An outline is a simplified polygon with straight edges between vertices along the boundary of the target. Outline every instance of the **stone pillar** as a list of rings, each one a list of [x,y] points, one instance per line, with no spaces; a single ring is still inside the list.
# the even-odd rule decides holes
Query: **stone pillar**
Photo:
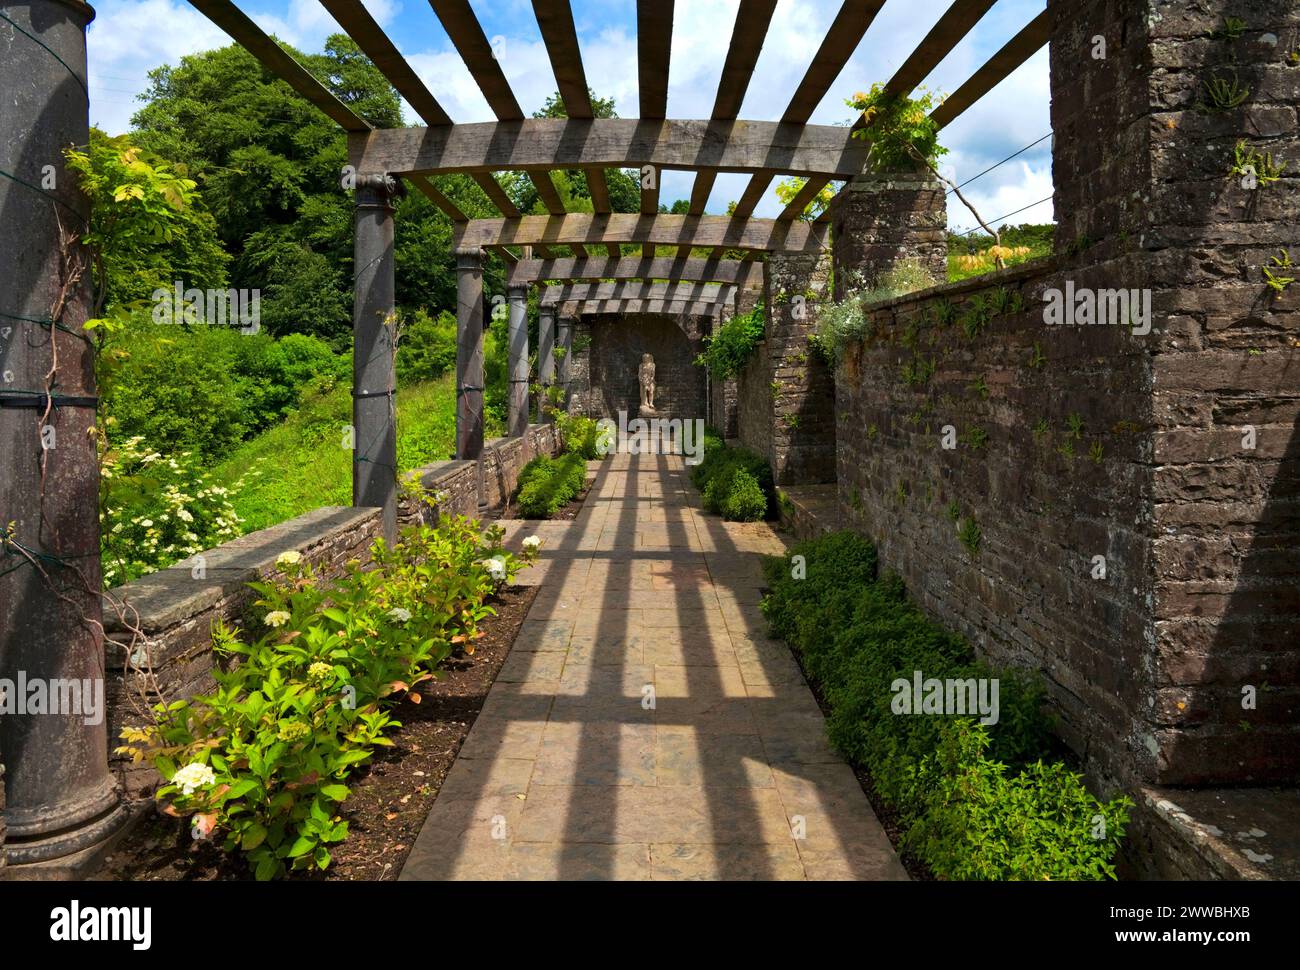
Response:
[[[556,331],[556,314],[554,306],[544,305],[539,307],[538,350],[538,379],[541,390],[541,396],[539,402],[539,421],[549,421],[553,418],[546,410],[546,390],[555,382],[555,364],[554,351]]]
[[[835,299],[842,299],[849,288],[876,286],[881,277],[904,259],[916,259],[926,269],[937,284],[947,281],[946,193],[943,184],[924,170],[913,173],[873,174],[860,176],[849,181],[833,201],[830,215],[832,226]]]
[[[529,421],[528,386],[529,382],[529,357],[527,315],[527,286],[509,287],[508,294],[509,308],[508,335],[509,388],[507,434],[513,437],[519,437],[525,434]]]
[[[834,380],[829,367],[808,341],[817,329],[817,306],[829,297],[830,253],[810,254],[771,253],[766,264],[767,349],[771,378],[772,419],[769,458],[777,485],[803,485],[835,482]]]
[[[66,239],[85,230],[90,208],[65,162],[64,149],[88,144],[85,31],[95,12],[84,3],[33,0],[4,8],[10,23],[0,28],[0,168],[14,177],[0,180],[0,258],[5,283],[0,288],[0,544],[0,677],[11,683],[11,703],[34,697],[26,686],[41,684],[60,711],[0,714],[0,754],[4,759],[4,820],[8,865],[53,862],[72,866],[119,827],[125,817],[107,763],[108,741],[103,706],[105,696],[98,505],[99,476],[93,431],[97,403],[93,346],[80,330],[92,307],[90,255]],[[51,401],[46,397],[47,375],[58,354]],[[76,696],[54,689],[54,680],[77,686]]]
[[[572,353],[575,322],[573,317],[561,313],[559,318],[557,355],[558,359],[557,372],[557,382],[563,389],[563,395],[561,409],[567,412],[569,406],[573,367]]]
[[[482,451],[484,438],[484,367],[483,334],[485,325],[481,250],[457,252],[458,287],[457,292],[457,390],[456,457],[460,459],[478,459]]]
[[[1143,634],[1125,648],[1125,666],[1134,673],[1122,700],[1127,721],[1107,723],[1139,779],[1173,785],[1296,783],[1300,775],[1300,524],[1293,499],[1300,476],[1300,399],[1295,396],[1295,344],[1300,336],[1300,285],[1268,287],[1264,270],[1286,278],[1300,275],[1272,264],[1284,251],[1300,263],[1295,166],[1300,69],[1290,61],[1300,35],[1300,7],[1293,3],[1118,4],[1099,0],[1048,0],[1053,23],[1050,57],[1057,250],[1064,264],[1055,286],[1084,296],[1103,287],[1150,300],[1149,325],[1108,327],[1123,353],[1140,356],[1149,403],[1138,413],[1115,413],[1138,430],[1137,458],[1129,462],[1130,493],[1142,495],[1147,512],[1136,520],[1140,541],[1127,569],[1111,570],[1149,609]],[[1280,180],[1265,182],[1257,170],[1268,153],[1289,163]],[[1255,176],[1233,169],[1236,146],[1259,153]],[[1044,328],[1049,353],[1087,328]],[[1237,36],[1224,28],[1229,14],[1245,21]],[[1215,98],[1218,86],[1235,87],[1235,98]]]
[[[396,538],[397,494],[395,393],[394,232],[392,197],[397,187],[393,179],[383,173],[358,175],[356,183],[354,253],[355,278],[354,282],[353,421],[355,436],[353,467],[353,506],[382,508],[385,540],[391,542]]]

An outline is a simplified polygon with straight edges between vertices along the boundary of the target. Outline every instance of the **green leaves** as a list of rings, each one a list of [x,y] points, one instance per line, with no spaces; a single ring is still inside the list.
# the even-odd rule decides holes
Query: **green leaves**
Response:
[[[494,557],[503,564],[507,582],[522,562],[499,547],[504,533],[457,516],[436,527],[409,527],[391,548],[378,540],[372,548],[370,568],[351,561],[340,578],[327,585],[306,560],[280,560],[281,573],[251,585],[259,595],[251,609],[250,631],[218,626],[213,633],[217,651],[240,656],[241,663],[215,673],[217,692],[158,708],[159,725],[131,733],[129,751],[143,754],[169,780],[181,765],[209,762],[216,780],[185,795],[179,785],[165,785],[157,794],[172,815],[204,814],[226,829],[225,849],[243,851],[258,880],[277,878],[289,870],[328,867],[332,857],[326,846],[346,838],[348,826],[333,813],[351,794],[344,781],[356,766],[369,762],[377,747],[392,745],[385,734],[398,724],[387,709],[428,677],[458,643],[471,652],[479,622],[493,611],[485,601],[496,586],[481,561]],[[279,626],[264,626],[265,616],[281,612],[289,618]]]
[[[918,157],[933,166],[947,150],[938,144],[939,125],[929,115],[944,98],[923,88],[916,89],[920,96],[913,98],[889,93],[883,82],[876,82],[867,93],[858,92],[845,103],[861,112],[866,125],[854,133],[856,137],[867,139],[871,142],[870,159],[876,171],[885,172],[914,169],[918,163]]]
[[[724,380],[737,376],[744,367],[757,345],[764,338],[765,320],[765,307],[760,301],[748,313],[736,314],[716,328],[712,334],[705,337],[705,350],[695,360],[696,365],[706,367],[715,380]]]

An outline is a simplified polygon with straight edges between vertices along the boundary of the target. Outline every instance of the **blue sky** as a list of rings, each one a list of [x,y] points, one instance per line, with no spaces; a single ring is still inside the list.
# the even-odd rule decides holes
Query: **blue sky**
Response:
[[[229,38],[183,0],[101,0],[89,36],[91,121],[112,132],[126,131],[148,69],[229,42]],[[1047,52],[1045,48],[941,133],[949,173],[964,181],[1050,131]],[[365,4],[455,121],[489,121],[493,116],[425,0],[365,0]],[[841,4],[840,0],[780,0],[740,115],[747,120],[779,119]],[[677,118],[708,118],[712,106],[738,0],[676,0],[667,114]],[[844,98],[890,76],[940,16],[951,0],[887,0],[856,52],[814,114],[813,122],[835,124],[851,119]],[[614,97],[621,117],[638,115],[635,0],[574,0],[573,8],[589,84],[603,97]],[[526,113],[535,110],[556,87],[530,0],[470,0]],[[999,0],[968,37],[937,67],[925,84],[950,94],[999,47],[1043,9],[1044,0]],[[962,190],[989,220],[1051,195],[1049,140],[1044,142]],[[340,29],[318,0],[237,0],[242,9],[267,30],[305,50],[320,50],[327,35]],[[744,190],[745,175],[720,175],[709,203],[709,212],[720,212]],[[690,195],[690,174],[665,172],[661,197],[666,202]],[[1048,222],[1053,218],[1050,200],[1008,221]],[[968,212],[950,197],[949,224],[961,230],[975,225]],[[770,194],[756,214],[773,217],[781,206]]]

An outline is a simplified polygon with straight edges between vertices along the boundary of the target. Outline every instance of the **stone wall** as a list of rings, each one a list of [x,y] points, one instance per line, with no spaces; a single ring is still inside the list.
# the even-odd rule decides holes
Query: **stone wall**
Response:
[[[773,408],[772,373],[769,359],[767,341],[758,344],[737,379],[737,436],[741,444],[762,455],[770,455],[772,438]]]
[[[127,791],[134,792],[156,780],[152,770],[111,754],[123,725],[144,723],[147,704],[161,698],[171,701],[213,688],[211,628],[215,622],[238,623],[257,596],[246,584],[272,573],[277,556],[294,549],[328,575],[335,575],[349,559],[367,558],[370,545],[382,533],[381,510],[373,508],[322,507],[272,527],[240,537],[181,564],[145,576],[110,590],[104,597],[105,626],[109,639],[123,645],[132,639],[118,612],[144,635],[134,647],[136,672],[124,673],[128,659],[122,647],[109,643],[106,658],[106,698],[110,762]],[[138,670],[151,670],[152,677]]]
[[[627,412],[630,420],[638,415],[640,397],[638,370],[643,352],[654,356],[656,368],[655,410],[664,417],[704,418],[706,411],[706,373],[693,362],[703,348],[703,337],[709,325],[707,318],[653,314],[602,314],[582,318],[590,338],[588,354],[589,379],[584,396],[574,395],[570,409],[592,417],[617,419],[620,410]]]
[[[829,298],[831,260],[825,255],[771,254],[766,265],[766,349],[770,369],[771,415],[769,458],[776,485],[832,482],[835,477],[834,379],[831,370],[808,341],[817,331],[817,305]]]
[[[405,523],[414,521],[417,516],[431,525],[439,515],[477,517],[482,508],[499,506],[514,493],[520,470],[538,454],[554,455],[560,448],[559,434],[553,424],[532,424],[524,436],[495,438],[485,442],[480,461],[454,459],[425,466],[414,472],[423,488],[441,495],[443,499],[433,508],[418,505],[404,495],[399,504],[399,520]]]

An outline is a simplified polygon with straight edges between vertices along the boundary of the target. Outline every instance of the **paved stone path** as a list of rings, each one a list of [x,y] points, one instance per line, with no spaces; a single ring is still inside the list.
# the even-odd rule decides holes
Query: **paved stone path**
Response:
[[[542,559],[519,580],[542,587],[490,694],[441,790],[400,877],[404,879],[904,879],[908,878],[850,769],[827,745],[819,709],[785,644],[768,639],[759,607],[762,555],[782,552],[783,539],[764,523],[726,523],[702,512],[680,456],[618,456],[592,465],[597,479],[579,516],[572,522],[508,523],[512,546],[532,532],[544,538]]]

